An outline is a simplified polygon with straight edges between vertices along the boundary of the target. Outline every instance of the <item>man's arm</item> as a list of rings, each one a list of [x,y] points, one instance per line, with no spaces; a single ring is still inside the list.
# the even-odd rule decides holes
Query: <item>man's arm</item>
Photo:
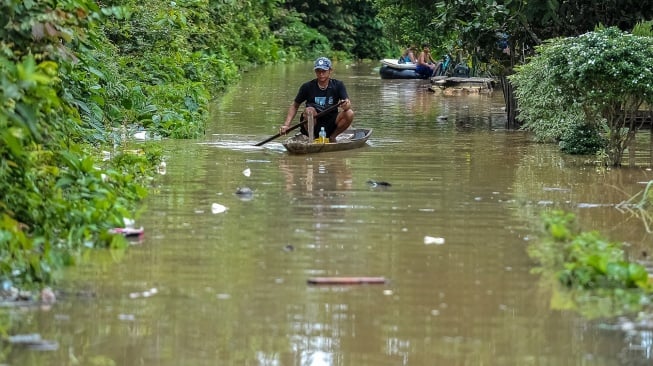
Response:
[[[280,131],[283,135],[290,126],[291,121],[293,120],[296,115],[300,105],[297,102],[293,101],[289,107],[287,113],[284,123],[281,127]]]

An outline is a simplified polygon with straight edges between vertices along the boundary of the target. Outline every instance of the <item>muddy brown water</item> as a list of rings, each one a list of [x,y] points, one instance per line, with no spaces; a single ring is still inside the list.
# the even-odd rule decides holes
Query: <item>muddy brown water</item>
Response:
[[[285,153],[279,139],[255,149],[251,145],[275,134],[300,83],[312,77],[311,64],[276,65],[246,72],[241,83],[216,102],[205,140],[164,142],[168,171],[158,179],[137,223],[146,229],[144,239],[124,253],[95,252],[83,263],[67,272],[59,287],[67,293],[51,309],[7,310],[16,321],[15,333],[39,335],[58,344],[55,351],[38,351],[4,344],[5,364],[14,365],[437,365],[640,365],[651,364],[651,332],[632,334],[607,326],[609,320],[585,319],[574,311],[558,309],[547,286],[531,270],[535,265],[525,249],[539,238],[541,212],[559,207],[577,214],[584,229],[599,230],[612,239],[627,242],[634,253],[653,242],[641,220],[615,209],[615,205],[642,190],[653,175],[647,168],[597,169],[560,155],[554,146],[533,144],[526,133],[505,130],[501,90],[485,95],[446,96],[426,91],[429,82],[418,80],[380,80],[376,63],[349,65],[337,63],[334,77],[345,81],[356,112],[356,125],[375,129],[367,146],[358,150],[296,157]],[[340,286],[309,286],[306,279],[315,276],[384,276],[389,281],[382,285]],[[238,186],[253,189],[251,198],[235,195]],[[372,187],[369,180],[390,182],[390,187]],[[227,211],[213,213],[223,205]]]

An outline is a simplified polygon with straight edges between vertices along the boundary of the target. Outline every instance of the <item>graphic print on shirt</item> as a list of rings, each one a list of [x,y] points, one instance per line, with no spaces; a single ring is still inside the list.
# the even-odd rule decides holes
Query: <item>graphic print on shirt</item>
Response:
[[[332,105],[333,103],[333,97],[331,96],[328,97],[328,99],[327,101],[327,97],[317,97],[317,95],[314,99],[314,103],[321,109],[323,109],[328,105]]]
[[[315,100],[315,105],[316,103],[319,107],[324,108],[325,106],[326,101],[326,97],[315,97],[314,102]]]

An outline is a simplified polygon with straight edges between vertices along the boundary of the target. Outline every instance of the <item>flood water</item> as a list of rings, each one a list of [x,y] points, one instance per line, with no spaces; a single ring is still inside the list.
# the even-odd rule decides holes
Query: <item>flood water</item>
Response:
[[[55,351],[37,351],[18,347],[4,348],[8,365],[311,365],[375,366],[391,365],[651,365],[651,332],[636,335],[606,326],[611,319],[588,319],[556,305],[548,286],[531,271],[536,264],[526,251],[539,238],[542,212],[558,207],[576,213],[584,230],[598,230],[613,240],[628,242],[629,255],[634,256],[653,242],[642,220],[614,207],[643,189],[653,175],[647,168],[601,169],[558,154],[556,147],[531,143],[528,133],[504,130],[503,98],[499,89],[490,94],[449,96],[427,91],[427,80],[380,80],[375,63],[351,65],[336,63],[333,77],[345,81],[356,113],[355,125],[375,129],[366,147],[357,150],[302,156],[287,155],[278,139],[256,149],[252,145],[275,134],[300,83],[313,77],[310,63],[263,67],[245,74],[241,83],[216,101],[205,139],[198,141],[164,141],[168,171],[158,179],[137,222],[147,231],[143,240],[124,253],[93,252],[88,260],[67,272],[60,286],[66,293],[50,310],[11,311],[19,334],[36,333],[59,344]],[[383,276],[387,284],[339,286],[309,286],[306,279],[316,276]],[[248,200],[235,194],[238,187],[249,187],[255,192]],[[389,182],[389,187],[371,187],[369,180]]]

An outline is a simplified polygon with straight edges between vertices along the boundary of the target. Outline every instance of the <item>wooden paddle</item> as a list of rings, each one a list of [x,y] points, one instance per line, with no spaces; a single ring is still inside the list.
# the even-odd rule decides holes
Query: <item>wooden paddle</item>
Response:
[[[343,102],[344,104],[344,100],[341,100],[341,101],[334,105],[320,112],[314,116],[314,119],[316,119],[322,115],[326,114],[326,113],[331,111],[336,108],[338,108]],[[279,133],[269,138],[254,145],[255,146],[261,146],[266,143],[271,141],[281,136],[282,134],[283,133]],[[304,121],[292,126],[285,131],[285,134],[299,127],[306,122]]]

